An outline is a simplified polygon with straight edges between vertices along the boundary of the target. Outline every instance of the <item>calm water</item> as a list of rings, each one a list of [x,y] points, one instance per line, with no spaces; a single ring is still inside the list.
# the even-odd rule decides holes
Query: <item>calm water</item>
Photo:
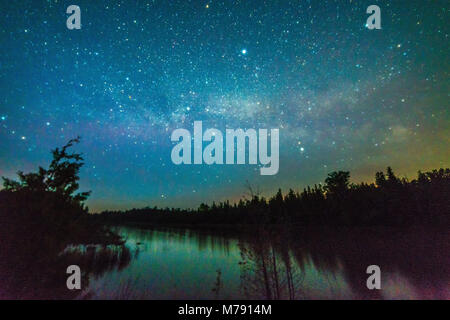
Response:
[[[349,229],[337,231],[325,230],[300,230],[293,233],[264,231],[259,235],[255,232],[238,236],[222,236],[185,230],[148,230],[129,227],[117,229],[127,240],[125,246],[119,253],[119,257],[100,266],[98,272],[89,274],[88,287],[83,293],[84,297],[95,299],[253,299],[257,298],[284,299],[359,299],[364,298],[387,299],[450,299],[449,237],[447,232],[436,230],[411,230],[407,231],[362,229]],[[382,275],[382,290],[373,292],[366,289],[366,267],[372,264],[380,265]]]

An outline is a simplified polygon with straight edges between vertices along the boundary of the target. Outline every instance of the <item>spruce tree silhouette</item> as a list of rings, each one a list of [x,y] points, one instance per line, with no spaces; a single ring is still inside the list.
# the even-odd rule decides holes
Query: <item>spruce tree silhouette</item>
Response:
[[[47,170],[39,166],[38,172],[25,174],[21,170],[17,173],[19,177],[19,181],[17,181],[2,177],[5,190],[13,192],[23,191],[28,192],[54,192],[60,195],[68,201],[73,201],[81,205],[83,201],[87,199],[91,192],[83,192],[75,194],[79,187],[79,169],[84,165],[82,155],[78,153],[68,153],[67,150],[75,144],[80,142],[80,136],[71,140],[65,145],[61,149],[57,148],[52,151],[53,159]]]
[[[348,188],[349,186],[350,172],[346,171],[340,171],[338,172],[333,172],[329,174],[325,181],[326,185],[325,186],[326,191],[330,194],[335,195],[340,195],[344,193]]]

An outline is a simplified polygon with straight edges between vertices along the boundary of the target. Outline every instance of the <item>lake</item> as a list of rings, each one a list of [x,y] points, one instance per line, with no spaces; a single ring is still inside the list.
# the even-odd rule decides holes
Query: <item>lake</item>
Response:
[[[78,298],[103,299],[450,299],[450,286],[449,235],[447,230],[368,228],[341,228],[337,230],[324,228],[299,229],[294,231],[270,230],[249,231],[231,235],[216,231],[199,231],[180,229],[143,229],[128,227],[121,227],[116,230],[127,240],[124,247],[117,251],[114,259],[96,265],[96,272],[89,273],[86,287]],[[365,284],[369,275],[365,272],[369,265],[378,265],[381,270],[381,290],[369,290]],[[94,250],[97,257],[102,257],[98,248]]]

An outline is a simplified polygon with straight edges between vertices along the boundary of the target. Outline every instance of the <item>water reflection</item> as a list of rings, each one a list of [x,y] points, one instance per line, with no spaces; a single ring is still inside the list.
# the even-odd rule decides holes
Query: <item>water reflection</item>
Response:
[[[4,255],[8,257],[0,261],[0,299],[89,299],[92,295],[91,290],[83,290],[81,294],[77,291],[68,290],[66,284],[67,277],[66,270],[69,265],[78,265],[81,270],[81,284],[83,288],[89,288],[91,279],[97,279],[114,271],[123,272],[133,258],[128,247],[123,245],[109,246],[71,246],[61,251],[60,247],[51,248],[47,246],[41,246],[48,250],[39,249],[39,242],[33,250],[19,246],[14,251]],[[36,253],[30,256],[30,252]]]
[[[338,231],[330,229],[315,229],[279,230],[272,228],[262,228],[238,235],[202,231],[165,229],[151,230],[132,228],[120,228],[119,232],[126,237],[129,256],[123,255],[113,263],[122,267],[112,267],[101,273],[92,272],[89,277],[89,286],[83,293],[93,299],[342,299],[450,299],[448,244],[449,236],[447,230],[343,229]],[[366,267],[372,264],[378,264],[382,271],[382,291],[366,289]]]
[[[106,299],[211,299],[218,298],[223,299],[236,298],[239,291],[239,282],[233,279],[239,279],[239,252],[237,248],[237,239],[232,237],[217,236],[186,230],[146,230],[131,228],[122,228],[118,230],[127,240],[126,244],[130,251],[139,253],[125,270],[110,272],[101,277],[91,279],[89,289],[93,298]]]

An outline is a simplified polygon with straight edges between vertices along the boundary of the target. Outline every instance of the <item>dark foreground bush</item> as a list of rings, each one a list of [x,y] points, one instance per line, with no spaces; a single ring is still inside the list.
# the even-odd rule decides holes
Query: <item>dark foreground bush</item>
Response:
[[[122,244],[121,238],[99,224],[93,223],[83,202],[89,194],[88,192],[76,194],[79,178],[78,173],[80,168],[83,164],[81,154],[67,153],[67,149],[79,141],[75,138],[62,148],[53,150],[53,160],[48,169],[39,168],[39,172],[26,174],[19,172],[19,182],[4,178],[4,188],[0,193],[0,298],[34,298],[71,297],[76,294],[66,289],[66,270],[71,261],[70,254],[64,251],[69,246],[100,244],[104,246],[111,244],[118,245]],[[87,271],[83,277],[87,282]]]

